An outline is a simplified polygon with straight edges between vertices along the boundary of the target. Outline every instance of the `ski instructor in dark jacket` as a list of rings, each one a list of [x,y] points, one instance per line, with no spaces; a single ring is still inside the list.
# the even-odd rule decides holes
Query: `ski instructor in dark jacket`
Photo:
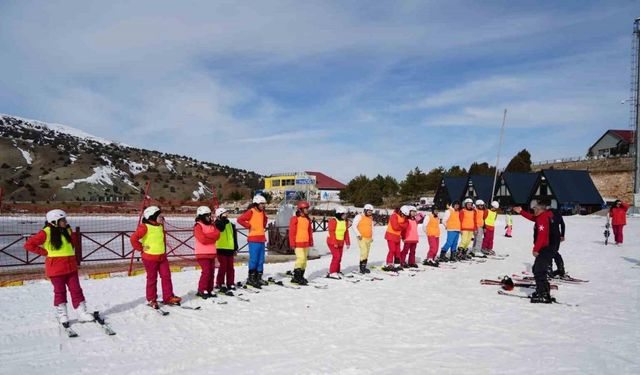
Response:
[[[550,294],[550,286],[547,277],[547,271],[555,253],[556,245],[552,242],[557,239],[559,240],[559,236],[555,236],[551,233],[553,228],[558,226],[553,224],[553,213],[547,210],[544,204],[538,202],[533,207],[533,215],[525,211],[520,207],[514,207],[514,211],[527,219],[535,222],[534,229],[534,245],[532,253],[535,258],[533,269],[536,285],[536,291],[531,295],[531,303],[551,303],[555,301]]]

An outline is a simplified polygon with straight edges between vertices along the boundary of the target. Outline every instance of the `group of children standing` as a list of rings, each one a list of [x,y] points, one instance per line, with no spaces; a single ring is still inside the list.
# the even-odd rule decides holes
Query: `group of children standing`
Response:
[[[408,267],[416,267],[416,251],[419,240],[418,225],[423,223],[428,243],[428,253],[422,264],[437,267],[439,262],[461,260],[469,256],[485,256],[492,253],[495,221],[499,204],[493,201],[489,210],[485,209],[483,201],[466,199],[463,209],[457,201],[448,207],[441,221],[435,209],[424,216],[413,206],[406,205],[394,210],[389,219],[385,236],[389,250],[383,270],[395,271]],[[227,209],[217,208],[213,217],[210,207],[202,206],[197,209],[194,227],[195,256],[201,270],[196,296],[207,298],[214,296],[214,287],[219,292],[232,295],[235,288],[234,258],[238,249],[236,226],[229,221]],[[87,310],[79,280],[72,232],[66,221],[66,214],[61,210],[53,210],[47,213],[45,227],[25,243],[26,250],[46,256],[46,273],[54,287],[54,305],[60,322],[68,321],[66,303],[67,288],[70,292],[74,308],[78,309],[79,320],[90,321],[94,318]],[[161,281],[163,304],[178,305],[182,299],[174,294],[167,252],[166,235],[161,208],[151,205],[143,211],[142,221],[130,238],[133,249],[142,253],[141,257],[146,273],[146,299],[150,308],[159,308],[157,285],[158,275]],[[348,212],[344,207],[336,207],[334,216],[328,222],[328,236],[326,242],[332,256],[327,278],[342,278],[341,263],[344,250],[352,245],[348,229],[354,229],[360,252],[359,273],[369,273],[368,259],[373,240],[373,205],[366,204],[362,213],[357,215],[351,224],[347,218]],[[265,255],[266,229],[268,218],[265,212],[266,199],[257,194],[248,210],[238,218],[237,223],[249,230],[248,237],[249,256],[247,285],[258,288],[268,284],[263,278]],[[312,220],[309,215],[310,203],[302,201],[297,204],[296,214],[289,221],[289,243],[296,256],[292,282],[301,285],[309,284],[305,276],[309,249],[314,246]],[[447,240],[437,259],[441,223],[447,229]],[[218,266],[217,276],[214,280],[216,262]]]

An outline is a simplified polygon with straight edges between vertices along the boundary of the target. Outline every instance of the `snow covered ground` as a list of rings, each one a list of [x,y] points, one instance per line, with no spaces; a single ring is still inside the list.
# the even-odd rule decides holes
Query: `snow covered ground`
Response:
[[[145,276],[81,281],[89,305],[102,311],[118,335],[106,336],[93,324],[72,324],[81,337],[70,339],[61,333],[53,317],[51,285],[45,281],[25,286],[0,289],[0,374],[209,374],[213,373],[300,374],[423,373],[468,374],[560,373],[565,374],[640,374],[640,326],[638,322],[640,279],[640,219],[632,218],[625,229],[626,243],[622,246],[603,246],[604,217],[567,217],[567,239],[561,249],[570,275],[591,280],[584,285],[562,285],[554,294],[559,300],[580,306],[530,304],[527,300],[498,296],[497,287],[479,285],[479,280],[531,269],[531,223],[514,216],[514,239],[496,236],[496,250],[510,255],[506,260],[458,264],[456,269],[431,269],[408,276],[409,272],[380,281],[352,283],[320,279],[329,289],[304,288],[297,291],[270,285],[262,294],[246,294],[251,303],[230,299],[226,306],[194,298],[199,271],[173,273],[174,289],[191,306],[203,306],[199,311],[169,308],[170,316],[162,317],[144,306]],[[382,239],[384,228],[377,228],[371,260],[379,265],[386,254],[386,245]],[[325,257],[309,262],[308,277],[322,278],[331,259]],[[354,245],[344,254],[343,271],[356,269],[358,251]],[[267,275],[292,268],[292,263],[266,265]],[[324,247],[325,232],[316,234],[316,247]],[[425,240],[419,244],[419,257],[425,256]],[[237,267],[237,275],[244,278],[247,267]]]

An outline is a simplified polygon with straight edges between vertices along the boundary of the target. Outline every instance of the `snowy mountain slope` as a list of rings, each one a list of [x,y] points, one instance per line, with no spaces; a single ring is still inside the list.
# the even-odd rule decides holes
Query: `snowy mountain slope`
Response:
[[[496,249],[510,257],[479,264],[458,264],[456,269],[429,269],[414,276],[385,277],[383,281],[352,283],[322,280],[331,258],[310,261],[307,275],[319,282],[330,284],[328,289],[305,288],[296,291],[273,286],[258,295],[248,294],[249,303],[229,299],[227,306],[194,299],[199,271],[173,273],[174,290],[191,306],[202,305],[201,312],[169,308],[170,316],[162,317],[144,306],[145,276],[81,281],[89,305],[102,310],[118,334],[109,338],[91,324],[73,324],[81,337],[72,340],[61,335],[53,318],[51,285],[45,281],[22,287],[0,289],[3,318],[0,322],[0,360],[3,374],[68,374],[72,373],[139,374],[177,373],[322,374],[634,374],[640,373],[638,317],[640,281],[640,253],[640,220],[632,217],[626,229],[627,241],[622,247],[602,245],[603,217],[567,217],[567,238],[561,249],[570,274],[591,280],[585,285],[562,285],[554,294],[559,300],[580,306],[540,305],[496,294],[497,287],[480,285],[478,281],[531,268],[531,223],[515,216],[514,239],[496,236]],[[386,254],[383,227],[376,228],[371,261],[380,264]],[[354,270],[358,260],[358,251],[354,245],[344,253],[343,271]],[[293,263],[266,264],[266,275],[291,269]],[[315,233],[317,248],[324,248],[326,233]],[[423,236],[418,248],[419,258],[427,251]],[[236,267],[238,280],[246,277],[246,267]]]
[[[197,160],[183,156],[139,149],[106,140],[71,127],[0,114],[0,186],[4,188],[6,200],[127,200],[138,195],[147,181],[152,181],[152,189],[154,197],[175,200],[188,200],[204,196],[192,194],[204,185],[210,189],[213,185],[224,195],[237,190],[248,196],[250,190],[260,187],[260,176],[252,172]]]

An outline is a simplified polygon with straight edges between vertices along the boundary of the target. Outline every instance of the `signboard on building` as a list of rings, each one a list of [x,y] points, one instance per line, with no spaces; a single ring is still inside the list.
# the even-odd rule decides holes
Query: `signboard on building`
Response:
[[[320,200],[324,202],[340,202],[340,195],[339,197],[340,192],[335,190],[320,190],[319,192],[320,196]]]
[[[315,184],[315,180],[311,178],[298,178],[295,180],[295,184],[298,185],[311,185]]]

